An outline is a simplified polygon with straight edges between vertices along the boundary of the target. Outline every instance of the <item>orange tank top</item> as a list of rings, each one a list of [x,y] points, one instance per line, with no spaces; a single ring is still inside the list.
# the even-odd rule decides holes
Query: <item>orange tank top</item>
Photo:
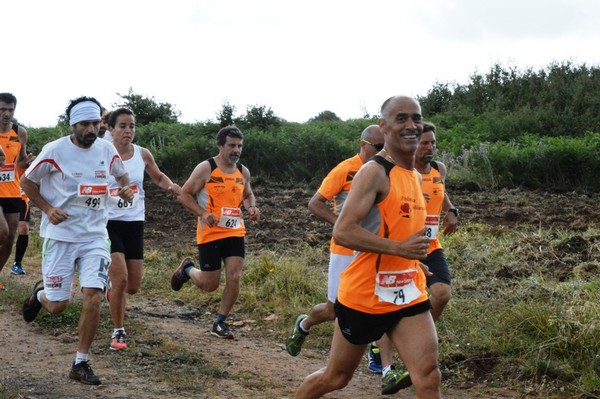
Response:
[[[318,190],[319,194],[328,200],[333,199],[333,214],[339,215],[350,190],[353,178],[363,164],[359,154],[354,156],[341,162],[331,170],[322,182]],[[330,252],[334,254],[345,255],[353,255],[354,251],[338,244],[331,237],[330,246]]]
[[[12,129],[6,133],[0,133],[0,145],[4,151],[6,156],[5,165],[0,168],[0,198],[21,198],[20,177],[17,172],[17,160],[22,146],[17,132],[18,126],[13,124]]]
[[[420,267],[419,261],[385,254],[362,252],[356,252],[354,260],[341,274],[338,295],[338,299],[343,305],[358,311],[373,314],[381,314],[391,312],[426,301],[428,297],[426,290],[426,277]],[[390,181],[390,190],[386,198],[372,207],[361,226],[375,234],[393,240],[402,241],[424,228],[426,209],[417,172],[398,167],[378,155],[371,160],[384,166]]]
[[[214,214],[219,220],[219,225],[212,227],[208,227],[199,217],[197,227],[197,243],[200,244],[230,237],[245,237],[245,226],[243,221],[241,208],[243,200],[243,194],[246,182],[242,172],[242,165],[238,163],[234,173],[226,173],[219,169],[213,157],[207,160],[211,166],[211,172],[209,180],[198,194],[196,199],[200,207]]]
[[[442,248],[439,238],[440,215],[442,210],[443,201],[445,196],[445,184],[440,173],[436,162],[432,161],[429,173],[425,174],[421,173],[422,177],[422,189],[424,193],[428,193],[431,199],[426,203],[427,211],[427,218],[426,225],[428,230],[426,234],[429,234],[432,239],[428,250],[428,254],[438,249]]]

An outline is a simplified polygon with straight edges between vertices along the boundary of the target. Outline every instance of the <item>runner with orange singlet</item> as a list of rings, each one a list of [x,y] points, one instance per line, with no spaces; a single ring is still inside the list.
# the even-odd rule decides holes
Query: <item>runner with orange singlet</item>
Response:
[[[0,144],[5,155],[5,162],[0,168],[0,272],[10,257],[17,230],[19,215],[21,208],[21,193],[20,178],[17,172],[17,165],[26,168],[26,153],[27,133],[24,128],[13,123],[14,114],[17,103],[16,97],[10,93],[0,93]],[[0,281],[0,290],[5,289]]]
[[[250,171],[238,162],[242,151],[243,134],[235,125],[221,128],[217,135],[218,155],[198,164],[182,188],[182,193],[179,197],[180,202],[198,218],[197,237],[200,265],[199,270],[195,266],[191,257],[185,257],[171,278],[171,288],[178,292],[188,279],[201,290],[209,292],[215,291],[220,285],[222,261],[226,272],[225,284],[218,313],[210,334],[220,338],[234,339],[234,333],[226,321],[239,295],[241,274],[244,263],[245,251],[244,238],[246,233],[241,206],[243,205],[252,221],[257,221],[261,215],[250,185]]]
[[[295,399],[317,398],[348,385],[369,343],[378,339],[384,334],[389,336],[411,375],[416,397],[422,399],[441,399],[441,375],[438,365],[438,341],[426,289],[427,267],[418,261],[426,258],[429,240],[425,235],[426,208],[419,175],[414,169],[414,156],[423,127],[420,104],[411,97],[399,96],[390,98],[383,103],[378,123],[385,137],[385,148],[362,167],[354,178],[352,188],[334,228],[334,238],[339,244],[357,251],[354,260],[342,274],[335,309],[337,316],[329,359],[326,367],[306,377],[296,393]]]

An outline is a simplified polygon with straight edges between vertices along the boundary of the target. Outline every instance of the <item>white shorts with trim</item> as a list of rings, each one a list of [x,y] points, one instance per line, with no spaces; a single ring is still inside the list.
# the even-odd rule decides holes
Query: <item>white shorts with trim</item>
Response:
[[[108,276],[108,268],[110,264],[110,248],[108,240],[97,240],[86,242],[68,242],[44,239],[42,254],[42,271],[46,298],[51,301],[64,301],[70,299],[75,271],[79,272],[80,288],[92,288],[105,289]]]
[[[343,271],[348,267],[354,258],[354,255],[343,255],[330,253],[330,259],[328,273],[328,301],[335,303],[337,296],[340,280],[340,276]]]

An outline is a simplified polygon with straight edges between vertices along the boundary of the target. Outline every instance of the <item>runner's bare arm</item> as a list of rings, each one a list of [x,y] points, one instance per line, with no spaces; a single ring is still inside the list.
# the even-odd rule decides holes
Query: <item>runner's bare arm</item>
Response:
[[[178,197],[179,202],[187,209],[195,215],[200,218],[210,227],[217,225],[218,221],[217,217],[211,213],[200,207],[196,200],[196,196],[204,187],[210,177],[211,169],[208,161],[204,161],[197,165],[188,179],[182,188],[181,193]]]
[[[21,187],[30,200],[47,215],[49,221],[53,224],[58,224],[68,219],[68,213],[58,208],[53,207],[41,194],[39,185],[35,183],[23,176],[21,179]]]
[[[333,213],[331,209],[327,204],[328,199],[318,192],[316,192],[310,200],[308,204],[308,209],[316,216],[320,219],[332,225],[334,225],[338,217]]]
[[[25,169],[29,166],[28,158],[26,150],[27,144],[27,131],[23,127],[19,126],[18,133],[18,138],[21,144],[21,148],[17,157],[17,162],[18,166]]]
[[[249,216],[252,221],[258,221],[260,217],[260,211],[256,204],[256,199],[251,188],[250,181],[250,174],[249,170],[245,167],[243,167],[242,172],[244,176],[246,183],[244,187],[243,200],[244,206],[248,212]]]
[[[382,166],[374,162],[368,162],[359,171],[353,180],[352,186],[341,213],[334,227],[333,235],[336,242],[341,245],[359,251],[381,253],[404,257],[408,259],[425,259],[429,241],[425,234],[425,228],[401,242],[390,240],[372,233],[361,226],[361,222],[367,215],[370,209],[387,195],[389,191],[389,180]]]
[[[172,181],[165,173],[161,171],[156,163],[154,158],[151,152],[147,149],[142,147],[141,149],[142,153],[142,157],[144,161],[145,165],[145,170],[152,179],[155,184],[161,188],[167,191],[171,192],[176,195],[180,195],[181,191],[181,187],[177,184]]]
[[[129,177],[128,173],[125,173],[125,174],[116,179],[117,184],[120,186],[118,192],[119,197],[126,201],[133,201],[134,197],[133,191],[131,189],[129,185],[130,183]]]

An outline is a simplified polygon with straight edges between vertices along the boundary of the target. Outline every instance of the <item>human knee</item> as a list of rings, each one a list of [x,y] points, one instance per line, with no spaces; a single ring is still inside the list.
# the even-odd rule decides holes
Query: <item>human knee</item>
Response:
[[[124,291],[128,288],[128,283],[127,276],[123,275],[116,278],[111,278],[110,281],[111,286],[111,290],[116,291]]]
[[[137,286],[128,286],[127,288],[127,292],[129,295],[133,295],[140,291],[138,290],[140,289],[139,285],[135,285]]]
[[[444,304],[448,303],[452,296],[451,289],[450,285],[439,283],[431,287],[431,293],[434,298],[439,302]]]
[[[44,307],[50,314],[55,315],[62,313],[67,307],[69,303],[68,299],[67,301],[49,301],[45,302]]]
[[[331,321],[335,320],[336,317],[334,308],[333,303],[329,302],[328,301],[325,309],[327,317],[328,320]]]
[[[217,290],[219,286],[219,281],[207,280],[209,281],[202,281],[204,282],[200,285],[198,285],[198,287],[207,292],[213,292]]]
[[[353,373],[339,372],[335,374],[329,379],[329,383],[332,389],[333,390],[337,390],[342,389],[348,385],[353,376]]]
[[[29,233],[29,227],[27,224],[23,224],[19,223],[17,230],[18,235],[28,235]]]
[[[6,230],[1,230],[0,233],[0,242],[4,245],[8,245],[12,246],[14,242],[16,234],[16,231]]]
[[[426,392],[438,391],[440,387],[441,383],[441,372],[437,364],[434,364],[424,370],[423,369],[423,373],[411,373],[411,379],[417,393],[425,391]]]
[[[102,290],[95,288],[83,288],[83,304],[84,308],[99,308],[102,296],[101,297]]]
[[[449,286],[447,286],[447,288],[443,290],[442,291],[440,298],[440,301],[445,304],[449,302],[452,296],[451,290]]]

